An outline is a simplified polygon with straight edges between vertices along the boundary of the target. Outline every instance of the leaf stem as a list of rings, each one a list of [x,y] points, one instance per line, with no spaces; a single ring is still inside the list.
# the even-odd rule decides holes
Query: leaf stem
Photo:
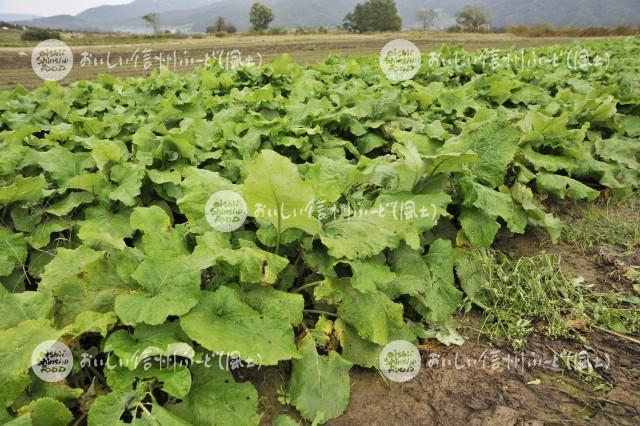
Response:
[[[291,291],[294,293],[298,293],[305,289],[313,287],[325,281],[314,281],[316,282],[311,282],[303,285]]]
[[[309,313],[318,314],[327,316],[338,317],[338,315],[339,314],[326,311],[318,310],[306,309],[302,312]]]

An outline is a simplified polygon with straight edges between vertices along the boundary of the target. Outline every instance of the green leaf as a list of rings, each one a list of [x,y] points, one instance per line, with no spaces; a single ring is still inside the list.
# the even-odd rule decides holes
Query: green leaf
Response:
[[[339,339],[342,350],[341,354],[344,359],[357,365],[367,368],[379,368],[379,355],[382,350],[383,346],[374,343],[364,339],[359,335],[355,328],[344,322],[342,319],[338,318],[335,322],[335,327],[336,333]]]
[[[42,248],[50,243],[52,233],[60,232],[71,228],[73,224],[71,221],[60,219],[54,219],[37,225],[28,238],[27,241],[31,247],[38,249]]]
[[[261,249],[250,241],[240,240],[240,248],[234,250],[228,241],[217,232],[209,232],[197,238],[197,245],[193,257],[201,269],[206,268],[218,263],[223,262],[237,268],[241,283],[273,284],[277,281],[279,273],[290,263],[287,259]]]
[[[319,355],[316,350],[315,341],[308,335],[300,341],[299,348],[302,358],[293,361],[291,376],[288,387],[292,405],[296,407],[304,418],[312,422],[322,423],[339,416],[346,410],[349,402],[350,387],[349,372],[351,364],[334,351],[330,351],[328,356]]]
[[[515,233],[523,234],[527,224],[527,218],[525,213],[520,206],[516,205],[512,199],[511,195],[496,191],[467,179],[461,181],[461,191],[463,195],[463,199],[462,204],[467,207],[475,207],[483,211],[490,216],[494,218],[499,217],[506,221],[509,230]]]
[[[591,201],[599,196],[599,191],[593,189],[571,178],[565,176],[549,174],[538,174],[536,178],[536,189],[540,192],[545,193],[549,193],[560,199],[564,199],[567,197],[574,200],[580,200],[585,199]]]
[[[178,257],[167,255],[157,255],[146,258],[131,276],[140,285],[129,293],[118,295],[115,300],[115,312],[123,323],[130,325],[141,323],[156,325],[163,323],[168,316],[185,314],[198,303],[201,293],[200,287],[201,281],[200,270],[192,267],[187,256]]]
[[[39,201],[44,197],[44,192],[47,188],[47,182],[43,176],[31,177],[23,177],[18,175],[8,184],[4,184],[0,182],[0,205],[5,207],[16,201]]]
[[[386,260],[383,255],[379,255],[365,260],[355,260],[350,263],[352,270],[352,278],[351,285],[357,290],[362,293],[373,293],[380,289],[385,289],[387,285],[394,279],[394,275],[385,263]]]
[[[19,416],[29,416],[32,426],[67,426],[73,419],[73,415],[63,403],[52,398],[40,398],[21,408],[19,411]]]
[[[484,211],[474,207],[463,207],[459,216],[459,220],[463,231],[473,246],[478,247],[489,247],[493,242],[497,233],[500,228],[500,224],[490,215]]]
[[[413,305],[423,317],[429,321],[440,322],[447,321],[457,309],[462,298],[462,294],[455,286],[453,271],[453,251],[450,241],[439,239],[432,243],[428,255],[423,258],[419,252],[408,247],[403,246],[393,251],[390,261],[393,270],[398,276],[396,293],[409,295],[413,297]]]
[[[477,301],[477,297],[476,297],[483,285],[483,260],[486,260],[477,252],[461,249],[455,249],[455,270],[458,277],[462,288],[469,299],[473,301]]]
[[[297,326],[303,321],[304,297],[300,294],[295,294],[281,291],[268,287],[266,288],[258,288],[244,293],[244,298],[248,305],[265,315],[275,318],[279,318],[292,326]]]
[[[150,207],[139,207],[134,209],[130,217],[130,225],[133,229],[137,229],[142,231],[146,234],[168,232],[171,226],[171,222],[169,217],[163,209],[157,206],[152,206]]]
[[[109,368],[105,372],[105,376],[108,386],[115,392],[125,392],[135,388],[137,392],[139,400],[144,398],[144,393],[154,386],[161,385],[163,391],[175,398],[182,399],[189,393],[192,383],[192,377],[188,368],[183,365],[174,363],[169,365],[166,357],[162,358],[158,361],[150,357],[139,360],[144,364],[135,370],[130,370],[120,366],[120,362],[124,363],[133,362],[133,359],[117,359],[109,362],[117,365],[116,369],[108,363]]]
[[[122,250],[126,247],[124,239],[132,236],[133,230],[129,223],[129,210],[127,209],[117,212],[113,212],[105,205],[95,206],[84,209],[84,220],[78,221],[78,237],[86,244],[98,248],[108,249],[110,247]]]
[[[22,322],[15,327],[0,331],[0,376],[3,380],[3,385],[0,389],[0,402],[3,407],[8,407],[20,394],[27,386],[31,380],[28,374],[31,364],[32,353],[39,344],[45,341],[58,339],[64,332],[52,328],[49,321],[44,319],[34,319]]]
[[[129,370],[135,370],[145,358],[157,355],[166,356],[176,355],[185,358],[193,359],[195,353],[190,344],[190,340],[184,333],[177,322],[167,322],[158,326],[150,326],[143,324],[138,325],[132,334],[125,330],[117,330],[110,335],[105,342],[104,347],[105,352],[113,351]]]
[[[111,312],[102,313],[86,310],[77,315],[72,324],[71,324],[65,328],[65,334],[76,337],[89,332],[99,333],[103,337],[107,335],[108,331],[118,322],[115,313]]]
[[[236,290],[222,286],[215,292],[204,292],[197,306],[180,320],[180,324],[188,336],[206,348],[217,353],[239,353],[240,358],[244,360],[252,359],[255,364],[274,365],[281,360],[287,360],[298,356],[295,348],[293,330],[289,324],[283,321],[279,315],[271,316],[270,312],[260,313],[241,300],[240,296]]]
[[[167,407],[170,411],[195,425],[219,426],[230,425],[258,425],[261,417],[257,414],[258,402],[258,395],[254,387],[249,383],[236,383],[230,372],[220,369],[215,362],[213,366],[196,365],[192,366],[193,383],[190,392],[180,403]]]
[[[11,293],[2,286],[0,286],[0,329],[5,329],[14,327],[24,321],[50,317],[49,316],[54,303],[54,298],[46,294],[33,291],[27,291],[19,293]]]
[[[128,407],[130,403],[135,397],[135,391],[130,390],[126,391],[116,391],[106,394],[98,396],[91,405],[88,414],[88,426],[115,425],[124,425],[125,423],[119,420],[122,414]]]
[[[449,140],[437,153],[460,153],[471,150],[478,155],[478,162],[470,168],[479,181],[491,187],[497,187],[503,183],[509,166],[516,153],[521,133],[516,127],[503,120],[494,120],[479,128],[471,130],[458,137]]]
[[[188,168],[183,171],[184,179],[181,185],[182,195],[177,201],[180,212],[186,216],[189,222],[189,228],[198,233],[203,233],[212,230],[211,226],[207,222],[205,216],[205,208],[208,200],[214,193],[223,190],[231,190],[235,188],[233,184],[218,173],[203,169],[199,169],[195,168]]]
[[[68,196],[65,198],[48,207],[45,211],[54,215],[59,216],[63,216],[68,214],[76,208],[83,204],[91,203],[94,199],[94,195],[90,193],[83,191],[77,192],[70,192]]]
[[[280,233],[290,228],[297,228],[313,235],[320,231],[319,222],[308,213],[308,208],[315,198],[311,185],[300,178],[296,166],[288,159],[271,150],[264,150],[246,167],[247,175],[242,188],[242,194],[247,204],[249,216],[272,223]],[[279,172],[274,175],[273,170],[277,170]]]
[[[52,291],[59,303],[55,312],[56,321],[62,325],[72,324],[83,311],[94,311],[98,313],[104,313],[113,312],[115,300],[118,295],[129,292],[135,286],[130,277],[138,262],[132,250],[128,249],[113,255],[109,260],[105,259],[100,255],[98,260],[90,263],[80,269],[78,273],[65,276],[49,288],[44,288],[43,292]],[[50,264],[60,257],[58,254]]]
[[[274,426],[299,426],[299,423],[290,417],[291,416],[281,414],[277,416],[274,420]]]
[[[0,227],[0,276],[8,276],[17,268],[21,267],[26,262],[27,254],[27,246],[22,233],[13,233],[2,227]]]
[[[332,257],[351,259],[366,258],[378,254],[386,248],[396,248],[404,239],[410,246],[418,248],[419,244],[419,238],[417,229],[410,221],[394,219],[390,214],[381,215],[379,208],[375,208],[368,213],[335,220],[325,224],[320,235],[321,241],[329,249],[329,253]]]
[[[44,273],[41,276],[41,281],[38,290],[46,293],[50,293],[62,282],[67,279],[80,276],[86,273],[88,266],[104,257],[104,252],[96,251],[85,246],[81,246],[76,249],[57,248],[56,255],[45,267]]]
[[[389,338],[395,329],[402,327],[403,323],[403,308],[401,304],[395,303],[391,300],[382,292],[368,293],[362,293],[353,289],[348,289],[345,293],[338,310],[339,317],[347,323],[353,326],[361,337],[372,342],[383,345],[389,342]]]
[[[314,192],[321,200],[331,203],[336,202],[348,189],[364,180],[362,173],[358,170],[356,166],[350,163],[345,159],[332,159],[325,157],[318,157],[308,169],[305,178],[311,183]]]

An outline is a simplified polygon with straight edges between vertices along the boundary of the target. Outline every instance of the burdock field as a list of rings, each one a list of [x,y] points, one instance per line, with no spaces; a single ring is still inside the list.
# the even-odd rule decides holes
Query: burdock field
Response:
[[[342,30],[272,35],[262,31],[179,35],[158,32],[153,14],[145,15],[156,36],[102,31],[62,31],[46,41],[28,39],[21,24],[0,29],[0,399],[0,424],[21,425],[480,425],[639,425],[640,415],[640,36],[610,34],[579,37],[566,30],[535,37],[491,32],[487,24],[447,31],[357,31],[357,7]]]

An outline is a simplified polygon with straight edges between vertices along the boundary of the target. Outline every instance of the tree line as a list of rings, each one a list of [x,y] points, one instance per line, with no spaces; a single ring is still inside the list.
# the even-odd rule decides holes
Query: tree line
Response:
[[[352,12],[348,13],[343,20],[342,29],[352,32],[399,31],[402,27],[402,19],[399,14],[394,0],[368,0],[357,4]],[[489,13],[484,7],[468,5],[455,15],[457,26],[460,31],[480,31],[489,25]],[[249,15],[252,31],[258,32],[267,30],[270,24],[275,18],[273,11],[268,6],[256,1],[250,8]],[[435,9],[424,9],[417,12],[417,16],[424,30],[434,29],[440,16]],[[207,33],[231,33],[236,31],[236,27],[226,21],[224,17],[218,17],[214,25],[207,27]],[[151,27],[154,34],[160,33],[159,14],[151,13],[142,17]]]

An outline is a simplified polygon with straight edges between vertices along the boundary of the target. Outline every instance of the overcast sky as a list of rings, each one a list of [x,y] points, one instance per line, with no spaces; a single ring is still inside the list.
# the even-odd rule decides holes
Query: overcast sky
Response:
[[[101,5],[108,5],[129,3],[133,0],[0,0],[0,13],[9,13],[32,14],[43,16],[48,16],[62,14],[66,14],[75,15],[89,8]]]

